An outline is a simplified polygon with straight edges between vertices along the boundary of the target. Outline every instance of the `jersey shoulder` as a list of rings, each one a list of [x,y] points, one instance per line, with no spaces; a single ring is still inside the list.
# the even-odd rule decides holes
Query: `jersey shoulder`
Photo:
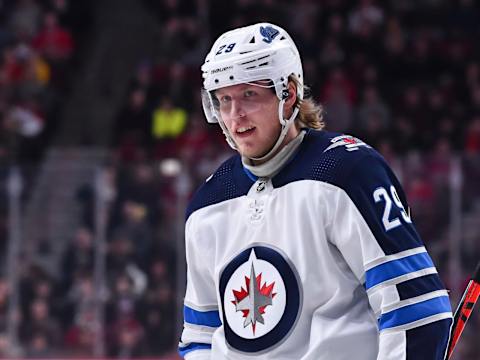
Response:
[[[199,188],[194,194],[188,205],[186,212],[186,220],[194,212],[202,208],[247,194],[249,189],[253,183],[244,171],[239,155],[234,155],[221,164],[217,169]]]
[[[282,172],[278,175],[274,185],[278,187],[294,181],[303,180],[314,180],[321,181],[335,185],[344,188],[358,164],[361,163],[365,166],[381,167],[386,166],[385,160],[376,150],[363,141],[353,136],[331,132],[312,130],[308,130],[300,149],[295,157]]]
[[[359,139],[349,136],[317,131],[310,135],[292,163],[291,168],[286,174],[295,180],[315,180],[331,184],[344,191],[353,203],[367,224],[377,243],[386,255],[395,254],[399,252],[418,247],[423,246],[422,242],[410,220],[407,200],[400,183],[383,157],[375,150]]]

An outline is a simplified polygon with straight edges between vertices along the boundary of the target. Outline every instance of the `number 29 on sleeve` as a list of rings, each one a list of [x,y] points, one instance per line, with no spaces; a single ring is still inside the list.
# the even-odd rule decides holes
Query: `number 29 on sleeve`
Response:
[[[382,220],[385,230],[388,231],[401,225],[401,220],[397,217],[392,217],[392,208],[394,203],[400,210],[401,216],[406,223],[412,223],[411,219],[401,202],[395,187],[391,184],[390,189],[390,194],[384,187],[380,187],[376,189],[373,193],[373,197],[376,203],[383,202],[384,206]]]

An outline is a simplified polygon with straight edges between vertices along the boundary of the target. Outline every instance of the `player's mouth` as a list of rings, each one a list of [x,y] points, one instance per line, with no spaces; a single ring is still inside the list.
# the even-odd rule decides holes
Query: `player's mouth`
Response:
[[[235,132],[236,136],[242,138],[250,136],[255,130],[256,128],[253,126],[243,126],[238,128],[237,128]]]

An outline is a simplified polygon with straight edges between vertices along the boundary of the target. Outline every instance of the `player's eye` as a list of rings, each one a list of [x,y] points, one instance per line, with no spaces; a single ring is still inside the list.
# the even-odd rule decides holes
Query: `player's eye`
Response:
[[[231,96],[227,95],[224,95],[220,97],[220,102],[223,103],[227,103],[231,101]]]
[[[256,92],[252,90],[246,90],[244,93],[244,97],[251,97],[257,94],[256,93]]]

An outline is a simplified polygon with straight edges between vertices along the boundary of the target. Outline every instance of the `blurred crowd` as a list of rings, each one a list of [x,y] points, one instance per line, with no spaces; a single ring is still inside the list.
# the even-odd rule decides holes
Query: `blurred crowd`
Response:
[[[65,0],[5,0],[0,2],[0,148],[0,160],[14,160],[34,162],[40,160],[43,153],[56,128],[60,103],[68,95],[75,65],[78,59],[76,50],[84,44],[86,31],[82,35],[82,28],[89,29],[89,1],[83,1],[79,4]]]
[[[217,0],[142,0],[158,24],[156,49],[135,68],[122,106],[118,110],[111,136],[112,160],[106,168],[112,199],[108,213],[105,304],[107,355],[119,358],[162,355],[175,348],[175,301],[177,297],[175,279],[175,246],[172,242],[180,224],[178,209],[178,187],[181,179],[190,193],[231,153],[218,127],[206,125],[200,102],[201,75],[199,68],[213,40],[227,29],[260,21],[268,21],[281,25],[292,35],[302,55],[306,82],[311,87],[311,96],[323,105],[328,130],[353,134],[375,147],[386,157],[402,180],[418,228],[428,247],[432,248],[439,269],[448,286],[448,229],[451,201],[449,194],[453,156],[462,155],[465,180],[463,211],[469,211],[480,204],[480,79],[480,7],[472,0],[375,1],[371,0],[300,0],[296,1],[250,0],[221,1]],[[59,93],[68,94],[81,36],[81,23],[75,15],[80,2],[64,0],[9,0],[0,3],[0,115],[0,144],[0,160],[20,141],[26,155],[43,151],[55,129]],[[85,356],[90,355],[97,336],[94,267],[94,195],[90,186],[78,190],[78,200],[83,206],[82,226],[73,231],[71,244],[64,254],[58,276],[53,276],[39,267],[26,268],[21,275],[21,308],[17,314],[23,357],[50,357],[56,354]],[[0,281],[0,355],[9,347],[5,331],[9,289],[3,277]],[[479,234],[463,260],[466,273],[480,256]],[[477,359],[480,353],[477,342],[462,349],[462,359]],[[480,329],[480,319],[477,315],[468,326],[467,337]],[[6,221],[0,222],[0,238],[5,239]]]
[[[386,157],[402,180],[419,231],[432,251],[443,278],[451,286],[448,270],[449,251],[450,193],[454,157],[461,154],[464,177],[463,210],[467,212],[479,206],[480,156],[480,49],[477,39],[480,34],[480,8],[474,0],[389,1],[361,0],[356,1],[334,0],[319,1],[304,0],[295,2],[266,0],[206,1],[162,1],[144,0],[161,25],[156,53],[138,64],[125,100],[125,107],[119,111],[112,143],[121,163],[152,161],[156,163],[172,158],[179,159],[195,185],[201,183],[223,159],[231,154],[217,126],[206,125],[199,97],[201,82],[199,68],[214,39],[225,30],[259,21],[268,21],[281,25],[292,35],[303,58],[304,76],[311,89],[311,96],[324,106],[327,130],[353,134],[375,147]],[[462,264],[465,278],[480,256],[480,236],[477,232],[473,247],[463,251]],[[477,358],[480,350],[466,347],[461,358]],[[480,329],[480,321],[474,320],[473,329]]]

